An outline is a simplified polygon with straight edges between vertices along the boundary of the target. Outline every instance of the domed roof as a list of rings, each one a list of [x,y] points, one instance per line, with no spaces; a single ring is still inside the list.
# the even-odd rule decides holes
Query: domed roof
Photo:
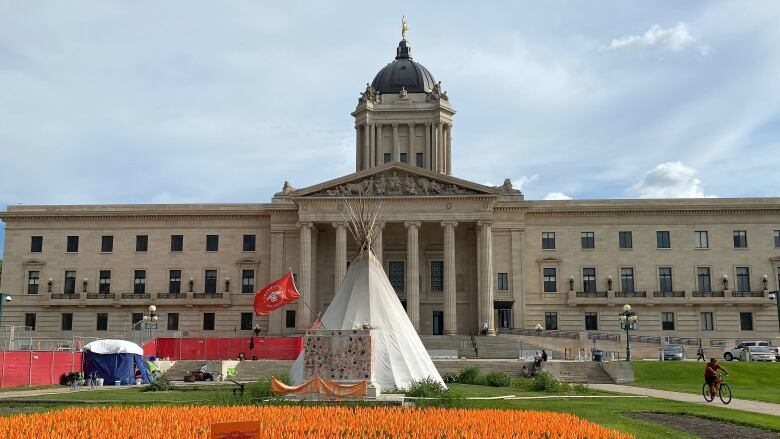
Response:
[[[394,61],[390,63],[377,73],[371,84],[374,89],[380,94],[401,92],[402,88],[407,92],[412,93],[424,93],[431,92],[436,83],[431,73],[422,65],[412,60],[410,47],[406,39],[401,40],[397,49],[397,54]]]

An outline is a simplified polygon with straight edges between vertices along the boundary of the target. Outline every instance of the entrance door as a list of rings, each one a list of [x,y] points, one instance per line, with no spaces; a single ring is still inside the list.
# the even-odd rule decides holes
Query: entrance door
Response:
[[[498,309],[498,315],[499,327],[502,328],[507,329],[511,327],[510,319],[511,314],[510,309]]]
[[[433,318],[432,322],[433,330],[433,335],[443,335],[443,311],[433,311]]]

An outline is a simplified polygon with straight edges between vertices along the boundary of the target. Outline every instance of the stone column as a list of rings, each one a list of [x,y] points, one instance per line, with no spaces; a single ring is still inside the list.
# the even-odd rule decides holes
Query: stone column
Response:
[[[447,123],[446,128],[446,142],[445,146],[446,164],[446,171],[447,175],[451,175],[452,170],[451,169],[451,157],[452,151],[451,147],[452,125]]]
[[[334,257],[335,259],[334,280],[335,278],[334,287],[334,291],[338,291],[342,283],[346,273],[346,223],[339,222],[332,224],[336,231],[336,236]]]
[[[440,165],[439,132],[439,128],[440,124],[434,124],[432,128],[432,170],[438,173]]]
[[[443,244],[444,255],[444,335],[454,335],[457,331],[456,283],[455,242],[455,227],[459,224],[455,221],[442,221],[440,226],[444,227],[444,246]]]
[[[478,223],[478,248],[480,265],[479,268],[479,280],[480,314],[479,327],[481,331],[484,320],[488,322],[488,335],[495,335],[494,314],[493,264],[492,261],[492,221],[488,220],[480,220]]]
[[[431,123],[425,123],[424,136],[425,136],[423,149],[424,155],[424,168],[431,170],[432,168],[432,159],[431,136]]]
[[[382,136],[382,124],[376,124],[376,148],[375,146],[376,152],[376,165],[380,165],[384,163],[383,159]]]
[[[400,161],[400,150],[398,130],[398,123],[392,123],[393,132],[392,141],[393,142],[392,147],[392,161]]]
[[[414,328],[419,332],[420,328],[419,297],[420,292],[419,265],[419,243],[418,236],[421,223],[416,221],[407,221],[404,224],[407,229],[407,249],[406,272],[406,288],[407,314]]]
[[[356,152],[355,163],[356,167],[355,171],[357,172],[360,171],[362,160],[360,137],[360,126],[355,124],[355,128],[356,132],[355,134],[356,140]]]
[[[378,227],[378,232],[374,238],[374,240],[372,243],[372,248],[376,256],[381,263],[383,260],[383,229],[386,224],[382,223],[375,226]]]
[[[285,273],[284,260],[285,262],[284,251],[284,231],[272,231],[271,234],[270,281],[280,278]],[[275,336],[280,336],[282,329],[282,314],[285,314],[281,309],[269,314],[268,335]]]
[[[370,165],[370,132],[368,124],[362,125],[363,139],[363,153],[362,158],[363,166],[363,170],[369,169]]]
[[[370,124],[369,127],[370,152],[370,156],[369,160],[370,164],[370,168],[376,166],[377,162],[376,134],[376,124]]]
[[[409,137],[408,150],[407,155],[408,163],[411,165],[416,166],[416,152],[414,146],[414,142],[415,138],[414,133],[415,126],[415,122],[410,122],[408,125]]]
[[[445,158],[444,143],[445,143],[444,134],[443,124],[437,124],[437,143],[438,155],[437,153],[438,161],[438,172],[444,172],[445,164],[446,156]]]
[[[312,290],[313,286],[312,281],[312,233],[313,223],[309,222],[302,222],[298,224],[300,229],[299,239],[300,247],[300,265],[297,284],[300,294],[300,298],[298,302],[298,320],[297,329],[304,331],[309,328],[311,321],[311,312],[309,308],[312,304]]]
[[[513,316],[512,323],[514,328],[523,328],[524,323],[525,297],[523,290],[523,280],[522,247],[523,231],[519,230],[511,230],[511,281],[510,281],[514,304],[512,312]]]

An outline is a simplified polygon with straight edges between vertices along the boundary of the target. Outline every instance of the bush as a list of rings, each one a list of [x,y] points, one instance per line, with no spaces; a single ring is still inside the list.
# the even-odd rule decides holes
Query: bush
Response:
[[[546,370],[542,370],[533,381],[531,388],[532,390],[537,391],[555,393],[571,392],[571,385],[556,379]]]
[[[425,378],[418,381],[413,380],[408,390],[405,392],[406,396],[415,397],[435,398],[443,396],[447,389],[439,382],[430,378]]]
[[[451,383],[458,383],[460,374],[456,372],[447,372],[449,373],[445,373],[442,377],[443,381],[448,384]]]
[[[157,377],[150,382],[144,389],[144,391],[169,391],[174,389],[174,384],[167,379],[163,377]]]
[[[484,377],[481,373],[480,369],[476,367],[468,367],[460,372],[458,376],[457,382],[463,384],[470,384],[479,385],[484,384]]]
[[[584,394],[589,393],[589,388],[587,384],[579,383],[573,385],[573,389],[575,393],[580,394]]]
[[[497,372],[492,372],[486,375],[484,379],[486,385],[496,387],[509,387],[511,383],[511,377],[507,374],[500,371],[495,371]]]

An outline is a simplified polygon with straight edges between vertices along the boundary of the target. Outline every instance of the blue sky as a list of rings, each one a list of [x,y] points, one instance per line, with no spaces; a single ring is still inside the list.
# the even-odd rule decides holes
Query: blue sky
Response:
[[[394,56],[402,14],[408,17],[413,55],[441,81],[458,113],[453,131],[453,173],[458,177],[495,185],[510,177],[529,199],[777,196],[779,192],[780,90],[776,83],[780,65],[780,3],[776,2],[498,2],[341,2],[296,2],[114,1],[34,2],[0,0],[0,208],[15,204],[267,202],[287,179],[298,188],[354,171],[354,128],[350,115],[366,82]]]

